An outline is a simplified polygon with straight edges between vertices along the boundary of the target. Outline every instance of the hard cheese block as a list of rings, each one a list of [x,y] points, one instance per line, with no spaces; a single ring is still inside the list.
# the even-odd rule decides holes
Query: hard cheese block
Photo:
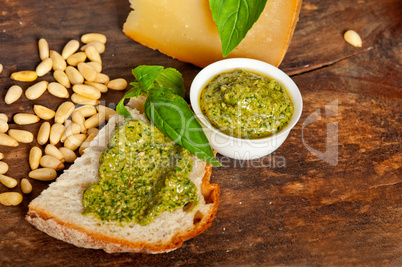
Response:
[[[129,15],[122,31],[128,36],[139,43],[182,61],[191,63],[200,67],[204,67],[223,58],[220,39],[215,23],[212,18],[208,0],[130,0],[133,11]],[[237,48],[230,53],[228,57],[243,57],[261,60],[276,66],[280,64],[285,55],[297,22],[302,0],[268,0],[265,9],[258,20]]]

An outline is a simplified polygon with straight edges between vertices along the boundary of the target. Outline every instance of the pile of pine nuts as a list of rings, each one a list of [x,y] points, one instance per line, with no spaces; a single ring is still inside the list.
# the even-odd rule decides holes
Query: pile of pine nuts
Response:
[[[18,125],[28,125],[43,121],[36,135],[37,144],[45,147],[43,152],[40,146],[33,146],[30,150],[28,158],[30,167],[29,178],[42,181],[52,181],[58,176],[57,172],[65,168],[65,163],[73,163],[78,154],[82,155],[93,139],[97,136],[100,126],[112,116],[116,114],[115,110],[98,104],[102,93],[106,93],[109,89],[116,90],[125,90],[128,82],[122,78],[110,80],[108,75],[102,73],[102,62],[101,55],[105,50],[106,36],[99,33],[89,33],[81,36],[81,41],[84,45],[80,47],[79,40],[70,40],[63,48],[61,53],[49,49],[48,42],[43,38],[38,41],[39,54],[41,61],[34,71],[28,70],[11,73],[11,79],[23,82],[31,82],[53,71],[54,82],[42,81],[37,82],[25,90],[26,99],[33,100],[40,98],[46,90],[55,97],[66,99],[56,110],[40,105],[34,105],[32,113],[18,113],[13,116],[13,121]],[[14,129],[9,129],[7,114],[0,113],[0,146],[16,147],[21,143],[30,143],[35,139],[34,134],[26,130]],[[4,175],[10,169],[6,162],[0,161],[0,182],[8,188],[15,188],[18,184],[17,179]],[[18,192],[6,192],[0,194],[0,203],[9,206],[19,205],[24,197]],[[17,85],[13,85],[8,90],[5,97],[5,103],[10,105],[16,102],[23,95],[23,89]],[[32,186],[28,178],[24,178],[20,182],[21,190],[25,195],[32,192]],[[68,88],[72,89],[73,93],[70,97]],[[54,119],[54,124],[49,123],[50,119]],[[0,160],[5,156],[0,152]]]

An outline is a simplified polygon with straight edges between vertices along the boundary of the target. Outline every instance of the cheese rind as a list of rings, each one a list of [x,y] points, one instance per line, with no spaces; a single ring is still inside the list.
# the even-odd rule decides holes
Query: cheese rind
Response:
[[[188,62],[200,67],[204,67],[223,58],[220,38],[215,23],[212,18],[208,0],[151,0],[130,0],[132,9],[123,28],[123,32],[138,43],[159,51],[167,55],[185,62]],[[260,17],[236,49],[232,51],[227,58],[240,57],[252,58],[264,61],[278,67],[285,55],[297,22],[302,0],[268,0],[265,8]]]

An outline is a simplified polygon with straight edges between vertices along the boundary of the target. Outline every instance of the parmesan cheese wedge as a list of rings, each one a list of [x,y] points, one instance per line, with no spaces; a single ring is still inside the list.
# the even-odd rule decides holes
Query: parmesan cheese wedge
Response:
[[[188,62],[200,67],[204,67],[223,58],[220,39],[216,25],[212,18],[208,0],[151,0],[130,0],[132,9],[123,27],[123,32],[129,37],[141,44],[153,49],[157,49],[167,55],[185,62]],[[265,9],[258,20],[237,48],[232,51],[228,57],[243,57],[261,60],[278,67],[285,55],[297,22],[302,0],[268,0]]]

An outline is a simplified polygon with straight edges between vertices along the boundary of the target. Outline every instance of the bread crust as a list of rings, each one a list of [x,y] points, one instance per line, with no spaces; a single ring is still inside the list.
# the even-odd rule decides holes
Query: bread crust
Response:
[[[208,213],[203,215],[199,222],[195,223],[192,227],[177,234],[168,242],[155,244],[146,242],[131,242],[124,240],[114,238],[107,235],[91,232],[78,225],[67,223],[53,216],[45,210],[30,204],[26,219],[30,223],[42,231],[57,239],[73,244],[80,247],[102,249],[109,253],[125,252],[148,253],[154,254],[168,252],[179,248],[185,241],[198,235],[207,229],[211,224],[216,214],[218,208],[220,188],[217,184],[211,184],[210,179],[212,168],[211,164],[206,164],[205,173],[201,183],[202,194],[207,202],[213,204]]]

